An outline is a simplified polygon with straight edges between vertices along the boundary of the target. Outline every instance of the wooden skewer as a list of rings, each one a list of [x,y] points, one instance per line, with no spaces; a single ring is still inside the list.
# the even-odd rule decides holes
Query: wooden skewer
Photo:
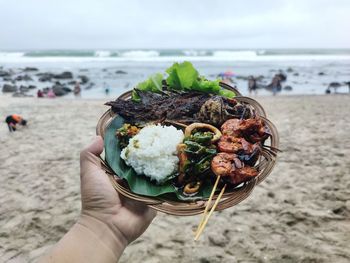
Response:
[[[194,240],[197,241],[204,229],[206,225],[207,224],[210,217],[216,208],[224,192],[227,185],[225,184],[220,193],[214,204],[209,213],[205,219],[205,220],[201,226],[197,234],[196,235]]]
[[[198,232],[205,219],[207,213],[212,200],[212,196],[213,197],[217,187],[218,183],[220,179],[220,176],[217,176],[217,178],[215,182],[211,193],[208,200],[200,222],[195,233],[196,236]]]

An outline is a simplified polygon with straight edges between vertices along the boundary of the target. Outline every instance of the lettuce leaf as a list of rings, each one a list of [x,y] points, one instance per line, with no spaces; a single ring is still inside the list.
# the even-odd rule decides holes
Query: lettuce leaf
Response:
[[[201,79],[196,80],[193,84],[192,89],[195,90],[202,92],[214,94],[218,94],[218,93],[221,89],[220,85],[219,84],[220,81],[218,80],[211,81],[206,79],[203,77],[199,78]]]
[[[162,86],[163,74],[159,73],[153,75],[146,80],[142,82],[141,82],[134,88],[136,89],[144,91],[150,91],[156,93],[160,93],[162,90]],[[132,100],[137,101],[141,100],[140,99],[139,95],[137,94],[135,90],[132,93]]]
[[[197,79],[198,78],[198,74],[197,70],[193,67],[192,63],[185,61],[185,62],[178,64],[180,63],[175,63],[169,68],[166,71],[169,75],[167,79],[166,80],[170,88],[177,90],[191,89],[191,88],[193,84]]]
[[[213,80],[213,81],[205,79],[205,77],[199,75],[198,71],[194,67],[191,62],[186,61],[181,63],[175,63],[165,71],[169,74],[166,81],[170,89],[184,91],[196,91],[213,94],[216,94],[224,97],[231,98],[235,97],[235,93],[229,90],[223,89],[220,85],[220,80]],[[135,90],[149,91],[156,93],[161,93],[162,87],[163,74],[157,73],[146,80],[142,82],[137,85],[132,93],[132,101],[140,101],[140,98],[138,94]]]

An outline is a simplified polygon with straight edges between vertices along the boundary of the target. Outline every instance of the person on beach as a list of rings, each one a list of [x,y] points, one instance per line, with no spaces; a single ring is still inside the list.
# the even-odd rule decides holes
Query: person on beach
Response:
[[[256,96],[257,94],[257,85],[256,80],[253,76],[249,76],[248,81],[248,90],[250,95],[254,92]]]
[[[39,262],[82,262],[86,263],[91,262],[117,262],[122,254],[127,245],[139,237],[148,227],[156,215],[155,211],[144,204],[124,197],[114,190],[107,175],[101,167],[101,162],[99,157],[103,150],[103,137],[97,136],[93,143],[81,152],[80,157],[80,168],[81,196],[82,208],[80,216],[75,224],[65,235]]]
[[[277,92],[281,91],[282,88],[281,83],[281,79],[279,75],[280,74],[276,74],[273,78],[271,83],[268,86],[271,90],[274,96],[278,93]]]
[[[27,122],[26,120],[21,117],[22,116],[15,114],[13,114],[6,117],[5,121],[7,124],[10,132],[12,132],[16,131],[17,127],[16,128],[17,124],[23,125],[21,126],[26,126]]]
[[[74,91],[73,91],[75,96],[79,96],[81,93],[81,89],[79,81],[76,81],[74,89]]]
[[[40,98],[44,97],[44,94],[42,90],[40,88],[37,92],[37,97]]]
[[[47,93],[47,97],[50,98],[55,98],[56,96],[52,89],[49,89]]]

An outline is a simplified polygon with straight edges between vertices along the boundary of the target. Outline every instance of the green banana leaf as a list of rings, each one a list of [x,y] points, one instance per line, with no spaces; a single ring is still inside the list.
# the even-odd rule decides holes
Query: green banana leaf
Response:
[[[213,186],[209,183],[205,183],[197,195],[190,197],[184,196],[180,190],[179,192],[170,180],[161,185],[157,185],[156,183],[151,181],[145,176],[137,174],[132,167],[126,165],[123,159],[120,158],[121,148],[120,150],[118,139],[115,135],[117,130],[124,124],[124,119],[118,115],[112,121],[107,128],[104,136],[105,156],[106,161],[112,170],[121,178],[126,180],[132,192],[141,195],[155,197],[160,196],[174,200],[191,201],[209,197]]]

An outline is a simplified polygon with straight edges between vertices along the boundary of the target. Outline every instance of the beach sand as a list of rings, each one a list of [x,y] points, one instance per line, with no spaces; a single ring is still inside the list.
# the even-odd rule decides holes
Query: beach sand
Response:
[[[281,150],[276,167],[266,181],[257,187],[249,198],[236,206],[213,215],[199,241],[193,242],[193,232],[201,217],[176,217],[159,213],[145,234],[127,248],[120,262],[247,262],[350,262],[350,256],[350,119],[350,95],[322,96],[256,97],[266,109],[268,116],[277,126],[281,139]],[[104,101],[86,100],[19,98],[0,97],[0,115],[4,120],[7,114],[18,113],[29,120],[29,126],[12,134],[8,132],[5,123],[0,123],[0,262],[31,262],[38,258],[63,236],[74,223],[80,213],[79,176],[79,151],[89,144],[94,136],[96,124],[100,116],[107,108],[102,105]]]

